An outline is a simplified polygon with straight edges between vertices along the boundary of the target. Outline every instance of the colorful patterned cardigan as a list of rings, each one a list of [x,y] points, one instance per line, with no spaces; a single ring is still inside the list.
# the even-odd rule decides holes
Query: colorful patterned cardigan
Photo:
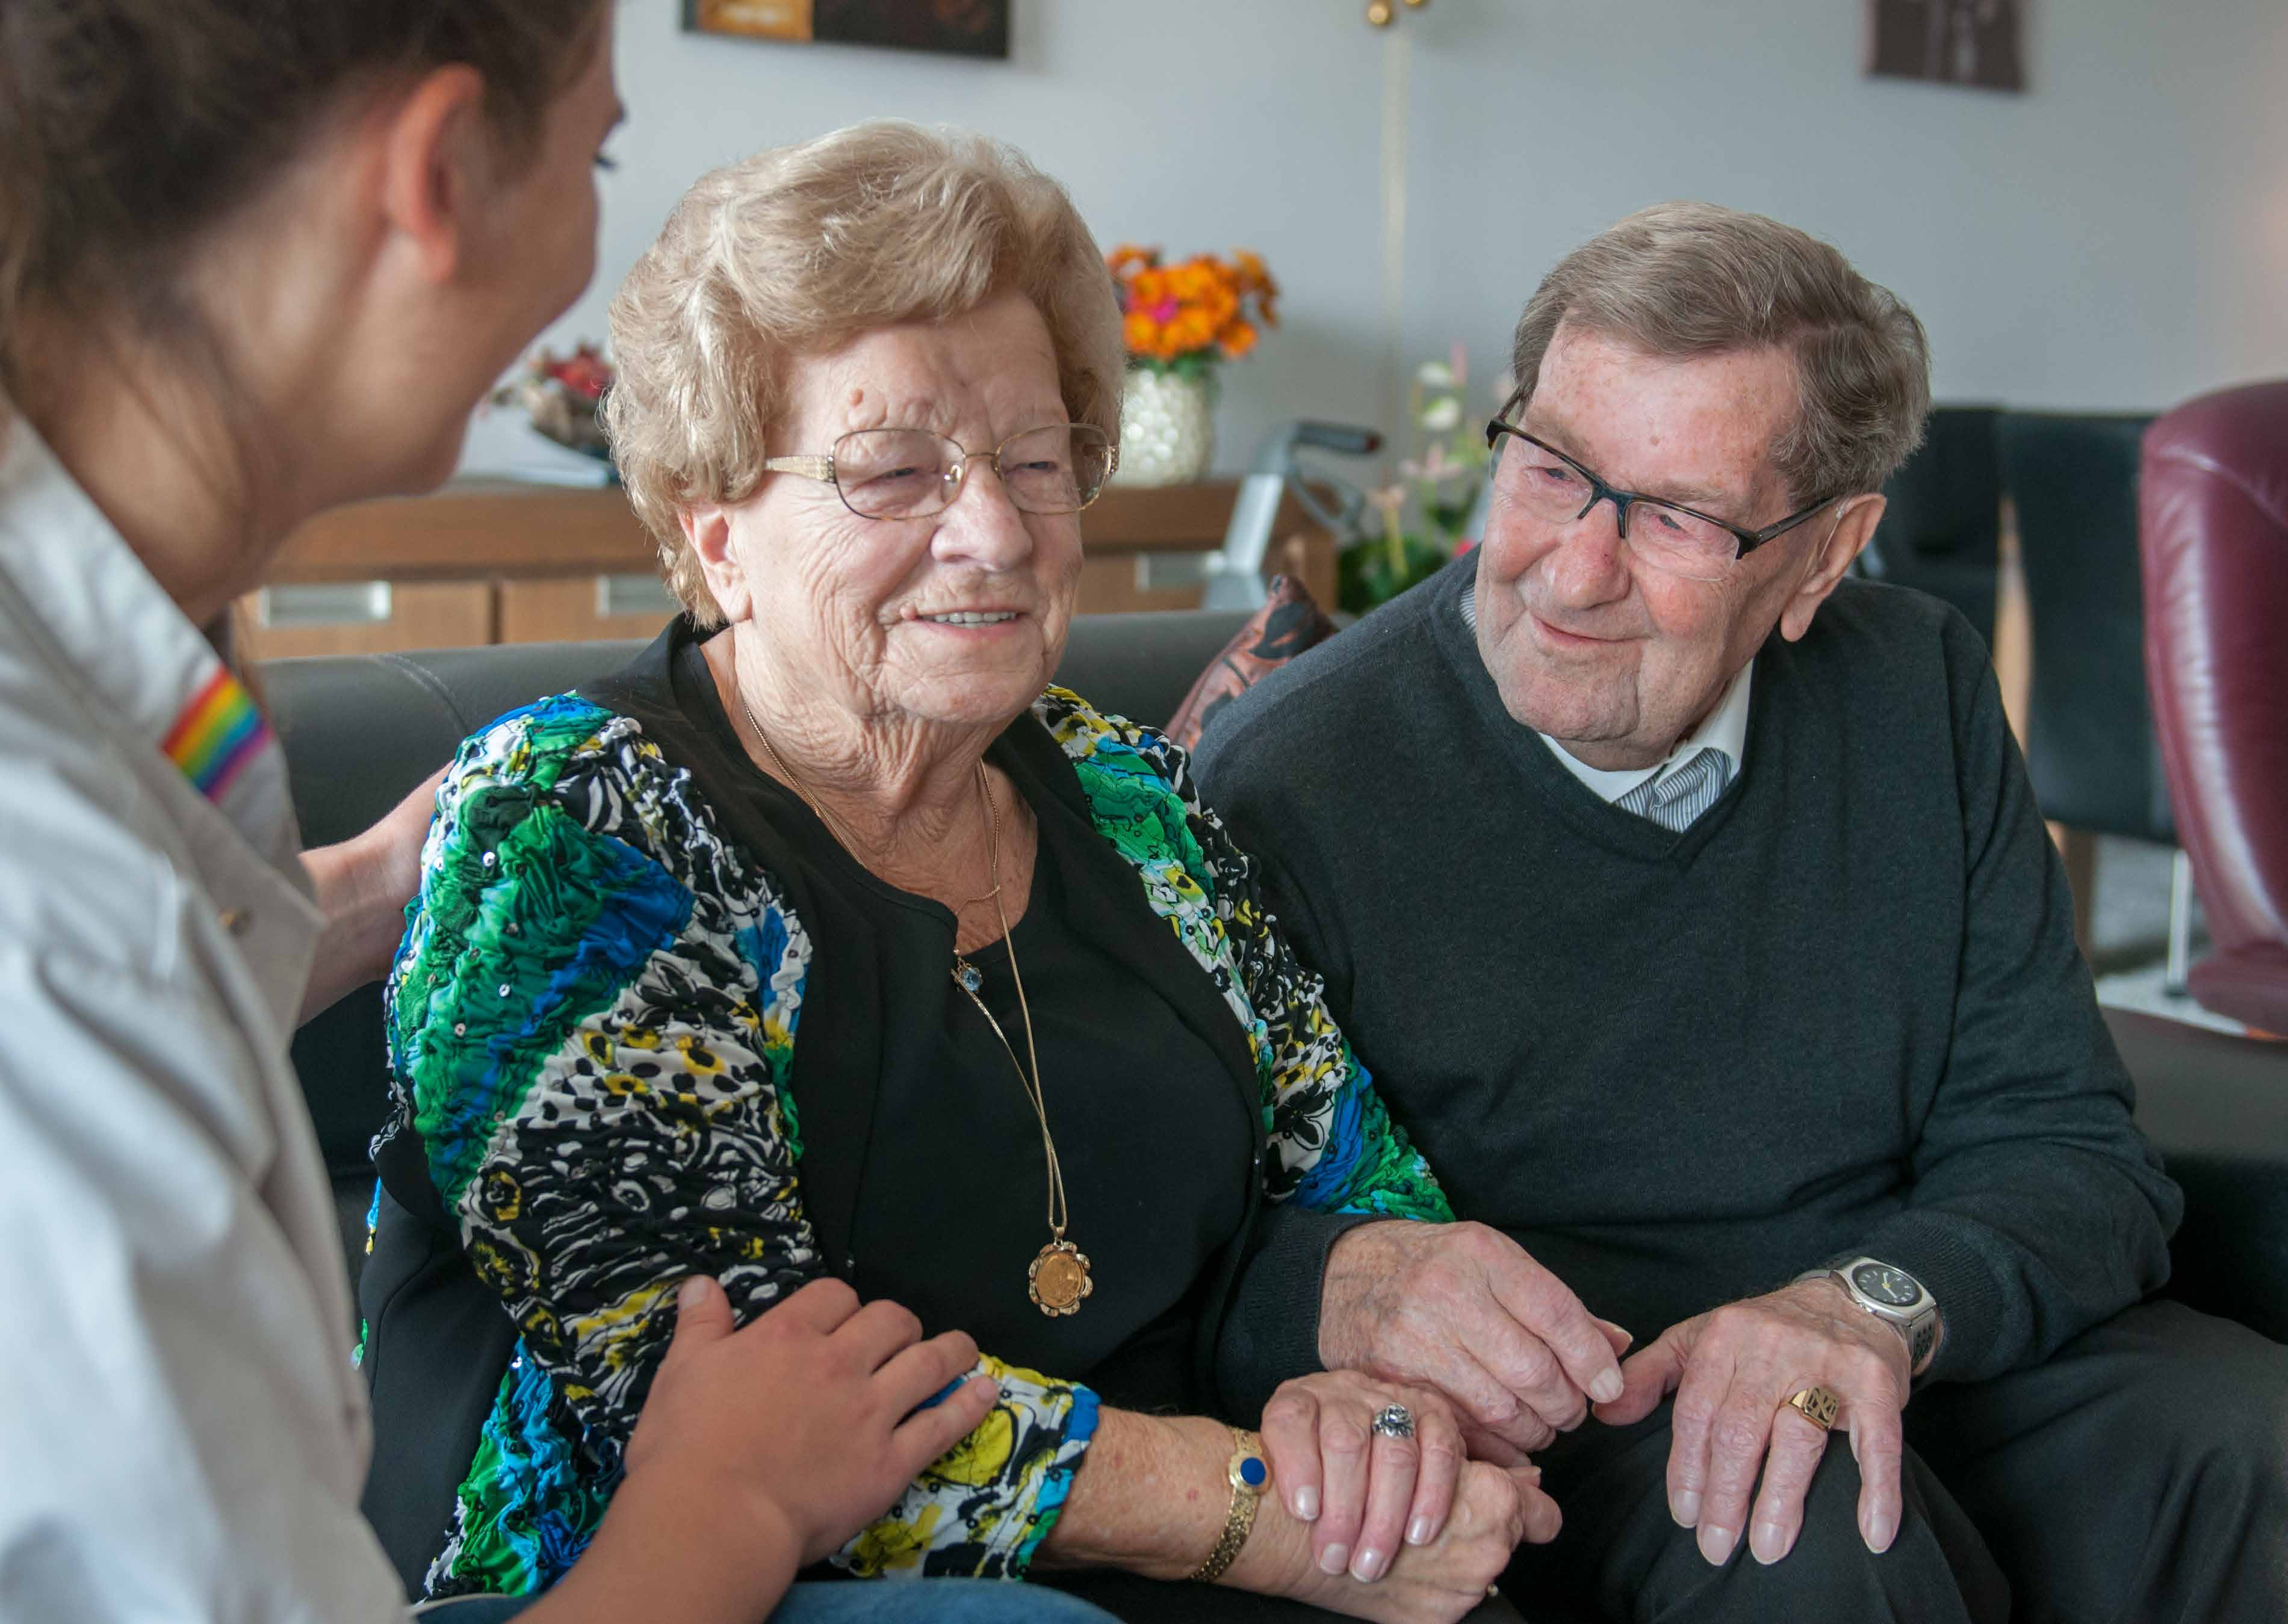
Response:
[[[465,744],[441,790],[406,939],[387,988],[387,1030],[401,1118],[418,1128],[433,1182],[481,1278],[502,1298],[520,1334],[427,1582],[432,1595],[536,1592],[567,1571],[600,1523],[647,1387],[671,1335],[673,1286],[694,1270],[718,1276],[743,1322],[823,1270],[804,1209],[794,1070],[812,938],[768,872],[726,840],[687,774],[669,762],[635,720],[566,695],[504,716]],[[1033,708],[1075,768],[1094,822],[1248,1034],[1268,1133],[1265,1196],[1317,1210],[1447,1221],[1447,1202],[1325,1011],[1319,980],[1295,962],[1260,906],[1250,864],[1195,795],[1185,753],[1164,738],[1052,688]],[[1086,1388],[986,1359],[1003,1396],[989,1419],[833,1559],[858,1574],[1021,1576],[1053,1524],[1095,1425],[1096,1398]]]

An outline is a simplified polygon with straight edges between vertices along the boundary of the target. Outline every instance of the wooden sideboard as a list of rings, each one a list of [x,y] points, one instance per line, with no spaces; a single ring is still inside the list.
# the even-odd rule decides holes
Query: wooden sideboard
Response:
[[[480,644],[652,636],[675,608],[658,580],[656,552],[619,490],[458,480],[432,496],[361,502],[320,516],[290,538],[271,571],[272,586],[244,600],[237,637],[253,658]],[[1234,481],[1155,489],[1109,488],[1082,516],[1085,553],[1078,601],[1083,613],[1197,608],[1203,593],[1202,560],[1219,548],[1238,486]],[[1289,498],[1278,514],[1266,571],[1298,575],[1323,606],[1336,601],[1334,541]]]

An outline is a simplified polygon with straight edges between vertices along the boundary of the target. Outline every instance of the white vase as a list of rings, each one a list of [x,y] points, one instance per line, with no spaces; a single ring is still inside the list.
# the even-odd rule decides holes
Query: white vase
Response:
[[[1133,368],[1126,373],[1119,462],[1115,481],[1128,486],[1161,486],[1194,482],[1204,477],[1213,458],[1214,442],[1212,374],[1202,373],[1189,377],[1148,368]]]

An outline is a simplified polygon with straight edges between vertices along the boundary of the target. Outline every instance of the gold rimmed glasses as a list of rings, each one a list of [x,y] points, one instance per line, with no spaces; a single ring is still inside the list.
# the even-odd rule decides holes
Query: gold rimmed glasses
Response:
[[[928,516],[943,511],[957,498],[972,464],[982,462],[993,467],[1012,505],[1025,513],[1048,516],[1077,513],[1093,502],[1117,463],[1117,448],[1102,430],[1085,424],[1045,426],[1012,435],[990,451],[973,452],[942,436],[921,429],[888,427],[854,431],[837,439],[830,454],[768,458],[762,468],[833,484],[848,510],[869,519],[897,520]]]

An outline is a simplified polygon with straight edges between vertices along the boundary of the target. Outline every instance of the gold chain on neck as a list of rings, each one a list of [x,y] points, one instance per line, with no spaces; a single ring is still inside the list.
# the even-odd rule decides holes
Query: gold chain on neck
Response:
[[[1040,1126],[1048,1182],[1047,1222],[1052,1238],[1029,1267],[1029,1294],[1045,1315],[1071,1315],[1093,1290],[1092,1266],[1086,1255],[1064,1238],[1069,1217],[1061,1166],[1046,1113],[1034,1028],[1013,938],[1003,902],[999,861],[1000,827],[997,800],[982,760],[974,766],[975,784],[987,814],[989,892],[971,901],[992,901],[1021,1015],[1029,1066],[1021,1062],[1003,1027],[980,996],[982,973],[957,950],[949,970],[953,980],[983,1016],[1005,1052]],[[743,712],[773,770],[854,859],[859,852],[846,826],[831,817],[783,763],[743,694],[738,696]]]

